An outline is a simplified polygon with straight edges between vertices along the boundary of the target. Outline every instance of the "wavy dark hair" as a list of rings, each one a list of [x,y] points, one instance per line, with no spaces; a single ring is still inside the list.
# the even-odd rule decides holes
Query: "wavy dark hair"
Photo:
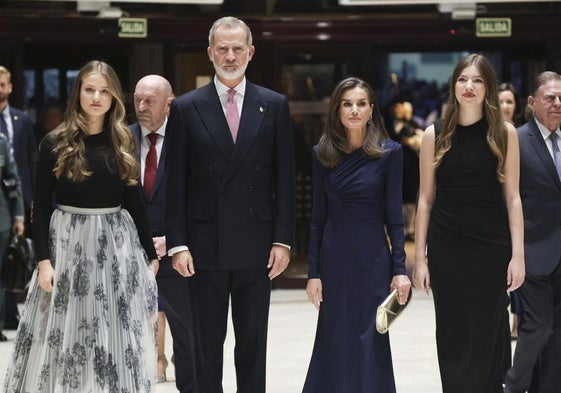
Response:
[[[454,70],[451,77],[447,110],[443,120],[442,132],[436,137],[435,146],[435,167],[439,166],[444,156],[448,151],[452,144],[452,140],[455,133],[458,122],[460,107],[459,103],[455,95],[455,86],[458,79],[463,70],[471,66],[475,66],[481,74],[485,87],[485,97],[483,105],[483,113],[488,125],[487,136],[487,142],[494,155],[497,157],[498,161],[496,173],[499,181],[504,182],[505,176],[504,171],[508,140],[507,129],[500,108],[498,96],[498,85],[495,72],[489,60],[484,56],[480,54],[470,54],[459,61]]]
[[[122,90],[118,76],[112,67],[105,62],[94,60],[84,65],[80,70],[75,82],[71,97],[61,125],[51,132],[56,142],[53,151],[57,157],[53,172],[58,179],[63,173],[71,180],[80,182],[90,176],[85,158],[85,142],[88,119],[80,104],[80,94],[83,82],[86,77],[93,74],[100,74],[106,78],[109,91],[112,96],[112,103],[104,118],[103,131],[108,133],[110,144],[110,154],[114,157],[120,178],[128,185],[136,185],[139,174],[139,169],[136,159],[136,142],[125,122],[125,109]]]
[[[367,124],[366,134],[364,144],[362,148],[365,154],[371,157],[379,157],[386,151],[383,142],[388,136],[381,116],[379,107],[372,88],[366,81],[355,77],[350,77],[338,83],[333,92],[330,101],[324,130],[318,144],[318,159],[324,166],[332,168],[338,164],[342,156],[350,152],[349,142],[347,133],[339,117],[339,111],[343,94],[347,91],[358,87],[364,90],[367,94],[369,103],[372,107],[372,118]]]

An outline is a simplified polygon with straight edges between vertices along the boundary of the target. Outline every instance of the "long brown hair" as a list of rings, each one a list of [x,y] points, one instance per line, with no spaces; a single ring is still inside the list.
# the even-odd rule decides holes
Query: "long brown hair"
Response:
[[[331,97],[324,130],[318,144],[318,159],[324,166],[332,168],[338,164],[343,154],[349,153],[350,149],[348,145],[348,135],[339,117],[339,109],[341,105],[341,99],[344,93],[349,90],[357,87],[363,89],[367,94],[369,103],[373,108],[371,120],[367,123],[365,141],[364,140],[363,150],[366,155],[373,157],[380,157],[385,151],[382,141],[388,137],[381,117],[379,108],[372,89],[370,85],[365,81],[355,77],[350,77],[340,82],[335,88]]]
[[[84,140],[88,135],[86,131],[88,122],[87,115],[80,106],[80,93],[83,81],[88,76],[92,74],[100,74],[107,79],[109,91],[113,98],[111,106],[104,118],[103,132],[107,132],[110,140],[111,152],[115,159],[120,178],[128,185],[136,185],[139,174],[139,170],[136,158],[136,141],[127,127],[125,121],[125,109],[120,81],[114,69],[105,62],[95,60],[89,62],[82,67],[76,79],[68,107],[65,114],[63,123],[53,131],[56,143],[53,151],[58,157],[53,171],[58,179],[64,172],[70,180],[79,182],[90,176],[84,156],[85,150]]]
[[[495,72],[491,64],[487,58],[480,54],[470,54],[458,62],[452,74],[450,81],[450,85],[447,111],[443,121],[442,132],[436,137],[435,148],[435,167],[439,166],[444,156],[451,146],[458,122],[460,107],[455,95],[455,85],[462,71],[466,68],[471,66],[475,66],[481,74],[485,85],[485,97],[483,107],[483,113],[488,125],[487,136],[487,142],[492,152],[498,159],[497,169],[496,171],[498,180],[504,183],[505,177],[504,170],[508,139],[507,130],[500,109],[498,95],[497,80]]]

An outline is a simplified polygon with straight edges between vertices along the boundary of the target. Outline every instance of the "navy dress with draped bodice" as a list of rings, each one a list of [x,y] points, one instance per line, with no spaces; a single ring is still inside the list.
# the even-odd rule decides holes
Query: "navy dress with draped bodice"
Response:
[[[378,333],[375,327],[376,308],[388,294],[391,280],[394,275],[405,274],[404,234],[401,209],[402,185],[402,151],[400,145],[388,139],[384,144],[386,151],[380,158],[367,157],[361,148],[343,157],[339,165],[332,169],[325,168],[314,153],[313,170],[314,199],[311,228],[309,277],[322,279],[323,294],[313,352],[303,392],[308,393],[394,393],[395,387],[389,337]]]

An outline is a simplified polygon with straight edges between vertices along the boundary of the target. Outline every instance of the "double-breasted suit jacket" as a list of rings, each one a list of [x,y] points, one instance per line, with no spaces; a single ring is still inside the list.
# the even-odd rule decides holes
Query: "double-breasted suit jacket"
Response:
[[[214,82],[176,98],[173,103],[166,131],[166,141],[168,149],[168,161],[167,224],[167,249],[182,245],[189,247],[197,267],[216,269],[254,269],[266,266],[272,244],[276,242],[292,246],[294,237],[294,213],[295,199],[293,134],[287,97],[247,81],[237,140],[235,144],[229,130]]]
[[[551,274],[555,269],[561,260],[561,182],[557,174],[553,160],[548,150],[534,117],[529,122],[518,129],[518,133],[520,145],[520,191],[523,207],[525,234],[525,247],[526,275],[531,276],[542,276]]]

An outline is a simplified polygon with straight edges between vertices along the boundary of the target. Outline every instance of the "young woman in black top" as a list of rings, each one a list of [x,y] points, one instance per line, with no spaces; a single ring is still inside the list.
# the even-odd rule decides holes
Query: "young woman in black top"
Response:
[[[38,269],[34,275],[17,335],[14,352],[5,383],[7,392],[123,392],[150,392],[154,383],[156,358],[155,327],[157,307],[157,289],[154,276],[159,266],[138,184],[138,168],[135,158],[135,143],[124,122],[125,112],[120,84],[115,72],[108,64],[92,60],[80,70],[63,123],[42,140],[39,151],[33,212],[34,225],[33,232],[37,251]]]

